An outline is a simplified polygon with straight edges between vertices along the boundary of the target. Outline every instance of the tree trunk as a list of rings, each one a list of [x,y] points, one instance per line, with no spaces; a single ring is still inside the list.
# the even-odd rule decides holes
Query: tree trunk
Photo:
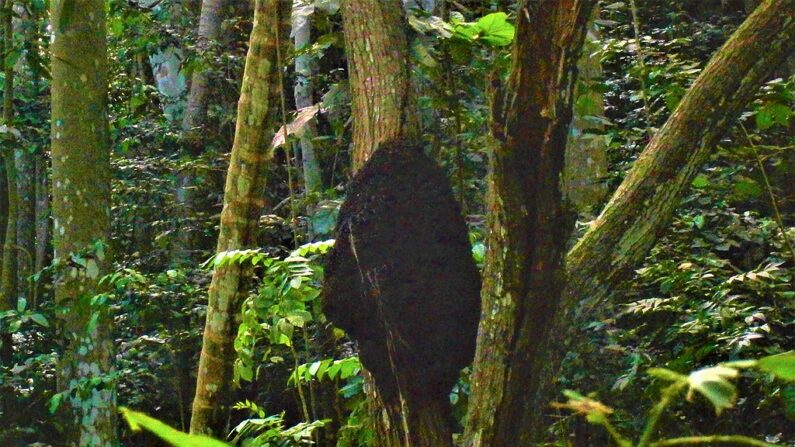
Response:
[[[36,215],[35,219],[36,233],[35,261],[34,272],[40,272],[51,263],[52,258],[51,237],[52,239],[50,212],[50,200],[48,159],[46,158],[46,154],[42,152],[36,157]],[[39,277],[39,281],[33,286],[35,287],[33,304],[35,305],[41,301],[41,297],[45,292],[48,279]]]
[[[310,123],[300,138],[300,143],[305,191],[308,194],[321,191],[322,187],[321,171],[315,153],[312,140],[315,134],[315,127]],[[296,79],[294,89],[296,108],[300,109],[314,105],[312,84],[313,66],[312,57],[305,54],[295,57],[295,67]],[[311,16],[294,17],[292,21],[295,51],[299,51],[311,43]],[[294,0],[294,7],[306,4],[305,0]]]
[[[277,53],[277,43],[286,41],[287,35],[284,31],[289,12],[289,4],[281,0],[257,0],[255,15],[238,106],[237,126],[227,175],[217,252],[254,247],[254,230],[264,203],[265,174],[270,158],[268,147],[272,134],[273,123],[271,112],[279,93]],[[191,423],[191,433],[213,434],[223,436],[228,419],[233,365],[235,354],[233,343],[237,331],[236,322],[241,302],[248,290],[246,286],[247,273],[237,264],[215,268],[209,290],[209,299]]]
[[[172,262],[179,264],[189,263],[196,243],[194,216],[194,210],[198,209],[196,189],[196,171],[189,167],[178,172],[175,196],[177,207],[176,212],[179,219],[171,255]],[[201,152],[203,129],[206,121],[212,71],[210,67],[202,66],[192,74],[185,112],[182,121],[183,140],[185,144],[186,154],[197,155]],[[203,64],[212,63],[207,61],[209,55],[214,55],[212,50],[221,46],[217,43],[221,35],[222,11],[229,4],[228,0],[203,0],[200,14],[197,45]]]
[[[204,124],[207,112],[207,100],[209,89],[210,74],[211,70],[203,68],[198,70],[193,73],[185,111],[183,116],[182,127],[184,131],[198,138],[202,132],[194,132]],[[226,5],[228,0],[203,0],[201,8],[198,33],[198,48],[203,53],[208,52],[213,45],[217,45],[217,41],[220,35],[220,27],[223,19],[222,10]],[[207,55],[202,53],[202,57]]]
[[[401,138],[419,139],[419,123],[411,105],[410,65],[407,39],[403,25],[402,5],[399,0],[387,0],[376,2],[361,0],[345,0],[342,5],[343,26],[352,98],[353,132],[353,169],[360,168],[379,144],[385,141]]]
[[[21,146],[15,152],[15,161],[17,173],[18,206],[17,227],[17,240],[18,252],[17,256],[18,286],[18,295],[31,301],[32,295],[30,276],[34,273],[35,229],[35,156],[29,149]],[[12,32],[16,35],[22,35],[28,42],[34,38],[32,19],[27,13],[24,7],[11,3],[9,7],[14,6],[13,11],[16,16],[12,20]],[[24,75],[23,70],[26,65],[24,57],[20,57],[13,68],[19,75]]]
[[[539,2],[527,1],[520,4],[512,70],[504,98],[505,110],[496,110],[498,119],[494,126],[497,141],[491,159],[488,204],[488,234],[482,298],[483,310],[471,380],[472,389],[464,439],[465,446],[536,445],[537,436],[544,428],[535,416],[541,409],[530,405],[539,389],[534,379],[545,363],[542,341],[549,337],[552,319],[564,284],[562,263],[566,243],[572,225],[563,208],[560,184],[570,120],[578,59],[595,0],[567,0],[543,5]]]
[[[18,293],[18,280],[17,261],[18,257],[17,234],[17,227],[19,204],[19,199],[17,187],[17,174],[15,160],[16,144],[12,141],[4,150],[7,193],[7,211],[2,262],[0,276],[0,294],[2,298],[0,310],[16,309]],[[14,85],[13,81],[14,77],[13,65],[9,64],[7,59],[3,58],[4,77],[3,118],[4,124],[10,128],[14,127],[13,89]],[[13,0],[4,0],[2,7],[3,36],[0,54],[5,54],[13,45],[12,22],[11,8]],[[10,333],[3,333],[2,338],[2,347],[0,354],[3,364],[10,361],[12,352],[12,341]]]
[[[768,0],[757,9],[712,58],[663,127],[650,142],[591,228],[568,254],[567,261],[569,283],[566,289],[564,306],[584,317],[608,298],[611,289],[640,263],[669,224],[683,194],[688,190],[693,179],[716,145],[761,86],[795,46],[795,0]]]
[[[52,4],[52,127],[51,131],[54,234],[55,252],[62,267],[56,280],[55,295],[56,303],[69,311],[61,314],[59,330],[66,345],[59,366],[58,389],[69,393],[62,401],[70,418],[66,425],[66,446],[103,446],[116,444],[116,400],[112,374],[113,345],[110,335],[110,321],[107,303],[103,302],[98,280],[110,270],[110,263],[103,247],[109,237],[110,219],[110,142],[107,109],[107,63],[105,5],[104,0],[61,0]]]
[[[609,297],[612,289],[643,261],[649,251],[670,223],[681,198],[712,150],[765,81],[795,46],[795,0],[768,0],[743,24],[715,55],[694,83],[664,126],[650,142],[600,215],[585,235],[567,255],[566,268],[568,279],[551,332],[558,337],[537,340],[538,345],[547,344],[545,369],[535,378],[533,386],[542,388],[530,404],[540,419],[553,397],[554,378],[564,355],[570,347],[562,334],[569,334],[597,312]]]
[[[606,184],[602,180],[607,174],[606,140],[600,135],[595,135],[589,132],[603,129],[604,125],[594,121],[592,117],[604,117],[604,101],[603,94],[593,87],[593,83],[600,82],[603,73],[600,60],[592,55],[598,47],[599,32],[593,20],[599,16],[597,11],[588,27],[585,44],[578,65],[578,78],[573,109],[574,115],[570,128],[566,152],[564,176],[564,190],[566,198],[579,213],[595,215],[598,210],[593,209],[605,196],[607,192]]]
[[[391,140],[416,140],[420,138],[419,123],[413,104],[408,41],[404,31],[403,6],[400,0],[385,0],[376,2],[368,0],[348,0],[342,3],[343,26],[352,98],[353,132],[352,166],[355,171],[361,168],[380,143]],[[399,397],[389,400],[377,390],[376,384],[369,373],[365,373],[365,386],[376,445],[386,447],[411,446],[452,446],[452,430],[449,419],[449,409],[432,406],[414,406]]]

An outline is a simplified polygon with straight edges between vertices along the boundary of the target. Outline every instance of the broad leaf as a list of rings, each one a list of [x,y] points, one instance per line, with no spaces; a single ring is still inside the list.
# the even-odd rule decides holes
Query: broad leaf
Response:
[[[141,413],[130,410],[124,407],[120,407],[119,410],[133,431],[140,431],[144,429],[153,433],[171,445],[177,447],[231,447],[226,443],[206,436],[198,435],[190,435],[179,431],[158,420]]]
[[[795,350],[783,353],[758,359],[758,365],[759,369],[772,374],[781,379],[789,381],[795,381]]]

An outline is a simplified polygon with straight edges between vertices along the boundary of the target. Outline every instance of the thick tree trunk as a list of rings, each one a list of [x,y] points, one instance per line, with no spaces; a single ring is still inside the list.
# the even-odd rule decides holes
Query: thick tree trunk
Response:
[[[98,282],[109,270],[110,263],[102,246],[109,236],[110,220],[110,142],[107,112],[107,66],[105,4],[104,0],[59,0],[52,5],[52,127],[51,131],[54,234],[55,252],[62,267],[56,280],[55,295],[57,304],[68,310],[59,320],[61,336],[66,345],[59,367],[58,389],[69,393],[61,405],[69,414],[65,444],[72,446],[106,446],[116,444],[116,407],[115,388],[111,379],[113,352],[107,303],[95,299],[102,292]],[[79,256],[81,263],[72,262],[73,256]],[[99,384],[92,384],[92,379],[99,379]]]
[[[375,2],[363,0],[345,0],[342,5],[343,26],[352,96],[353,131],[353,169],[361,167],[375,148],[382,142],[402,138],[419,139],[419,123],[411,105],[410,62],[408,56],[408,43],[403,24],[402,6],[399,0],[387,0]]]
[[[472,377],[472,392],[465,430],[464,446],[534,445],[543,427],[535,416],[541,409],[530,405],[539,389],[534,379],[545,363],[542,341],[549,337],[551,324],[564,283],[562,261],[571,225],[562,206],[560,183],[572,109],[577,63],[595,0],[570,0],[551,3],[527,1],[520,4],[513,67],[502,103],[506,105],[494,126],[497,141],[492,156],[489,182],[487,251],[483,287],[483,310]]]
[[[542,389],[529,404],[541,419],[553,396],[554,377],[569,346],[563,342],[571,337],[572,329],[582,327],[582,323],[594,315],[609,297],[612,289],[643,261],[649,251],[670,223],[681,198],[717,143],[761,86],[795,46],[795,0],[767,0],[735,33],[713,57],[661,130],[654,136],[608,204],[586,234],[567,255],[566,268],[568,279],[551,332],[554,337],[537,340],[538,345],[547,344],[545,369],[534,379],[534,386]]]
[[[310,123],[300,139],[300,144],[305,192],[309,194],[322,190],[322,183],[320,167],[314,149],[312,139],[315,134],[315,127]],[[295,57],[295,68],[296,78],[294,88],[294,93],[296,108],[300,109],[312,106],[314,102],[312,81],[313,69],[313,62],[311,56],[305,54]],[[299,51],[311,43],[311,22],[310,17],[293,18],[292,22],[295,50]],[[305,5],[306,0],[294,0],[294,7]]]
[[[287,41],[287,35],[284,31],[290,9],[289,3],[282,0],[257,0],[254,20],[239,101],[236,132],[227,175],[217,251],[221,252],[252,247],[255,243],[254,230],[264,204],[265,172],[270,158],[267,146],[272,136],[273,122],[271,112],[279,90],[277,71],[277,43]],[[209,299],[191,423],[191,432],[224,436],[228,419],[233,365],[235,354],[233,343],[237,330],[237,318],[241,301],[247,292],[245,271],[240,265],[231,265],[215,269],[209,291]]]
[[[402,3],[398,0],[371,1],[367,0],[345,0],[342,5],[343,24],[350,83],[352,93],[353,139],[352,163],[354,170],[358,170],[381,143],[391,140],[415,140],[419,138],[419,125],[413,104],[408,41],[404,29]],[[438,406],[413,406],[399,396],[387,401],[377,388],[370,375],[365,373],[365,390],[374,427],[376,445],[386,447],[411,446],[452,446],[452,431],[449,418],[449,409]]]

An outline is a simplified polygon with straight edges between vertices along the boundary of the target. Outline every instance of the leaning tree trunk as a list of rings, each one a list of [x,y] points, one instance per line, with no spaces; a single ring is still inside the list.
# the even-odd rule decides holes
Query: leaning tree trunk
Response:
[[[103,446],[116,444],[116,403],[114,381],[112,377],[113,344],[111,339],[108,306],[103,300],[98,282],[111,268],[104,248],[109,237],[110,219],[110,142],[107,109],[107,66],[105,4],[104,0],[63,0],[52,3],[52,118],[51,136],[53,193],[54,245],[61,269],[56,279],[55,292],[56,304],[69,311],[60,314],[59,329],[65,345],[59,367],[58,390],[69,394],[62,400],[69,419],[65,425],[67,446]]]
[[[0,277],[0,310],[15,309],[18,293],[18,277],[17,262],[18,256],[17,233],[17,227],[19,204],[19,196],[17,188],[17,173],[15,159],[17,142],[13,142],[2,150],[5,161],[7,196],[7,202],[6,226],[1,230],[5,232]],[[9,64],[7,58],[3,58],[3,65],[5,78],[3,92],[3,123],[10,128],[14,127],[13,88],[13,65]],[[12,48],[13,44],[11,7],[13,0],[4,0],[2,7],[3,36],[0,54],[4,54]],[[0,352],[0,359],[4,362],[9,361],[12,351],[12,341],[10,332],[5,332],[2,336]]]
[[[495,105],[505,104],[505,109],[496,109],[496,121],[492,126],[497,141],[491,159],[488,202],[488,235],[482,296],[483,308],[471,381],[472,391],[465,429],[464,446],[482,446],[535,445],[536,434],[543,429],[534,416],[541,409],[527,405],[539,390],[533,381],[545,362],[539,341],[549,337],[552,319],[564,284],[562,263],[567,239],[573,223],[563,208],[560,184],[572,109],[578,59],[595,0],[562,0],[554,3],[527,1],[520,3],[512,71],[503,97],[493,101]]]
[[[572,334],[572,328],[578,328],[604,304],[613,288],[641,263],[660,236],[670,224],[682,196],[688,189],[699,169],[707,160],[712,150],[765,81],[795,47],[795,0],[767,0],[745,22],[713,57],[665,124],[644,150],[610,201],[592,226],[567,255],[566,268],[568,279],[552,329],[559,337],[535,340],[547,352],[545,368],[533,381],[533,387],[541,389],[530,402],[529,407],[534,409],[539,425],[553,396],[554,377],[568,348],[560,334]]]
[[[352,161],[354,170],[361,168],[376,148],[383,142],[393,140],[419,140],[419,126],[411,97],[410,66],[407,36],[405,34],[401,0],[348,0],[342,3],[343,26],[352,95],[353,135]],[[365,390],[374,427],[376,445],[386,447],[409,446],[452,446],[452,431],[448,415],[447,402],[416,406],[399,396],[391,400],[378,391],[371,376],[365,372]]]
[[[254,233],[264,202],[266,168],[270,159],[268,144],[273,134],[271,109],[275,102],[279,89],[278,81],[277,44],[286,41],[285,25],[290,11],[288,2],[281,0],[257,0],[238,108],[237,125],[226,181],[217,252],[249,248],[255,244]],[[190,431],[194,433],[224,435],[229,413],[232,375],[235,354],[233,343],[237,330],[237,317],[242,300],[247,292],[245,271],[241,266],[234,264],[216,268],[210,285],[206,321],[196,387]]]

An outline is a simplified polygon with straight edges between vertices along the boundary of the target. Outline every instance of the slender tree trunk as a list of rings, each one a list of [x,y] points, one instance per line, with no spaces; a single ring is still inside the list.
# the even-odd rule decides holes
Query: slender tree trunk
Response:
[[[531,386],[541,389],[528,404],[541,424],[548,404],[553,398],[554,379],[564,355],[572,346],[565,343],[569,337],[575,343],[579,340],[576,334],[565,336],[595,314],[610,296],[610,291],[635,268],[639,265],[670,223],[681,198],[719,140],[733,124],[739,114],[795,45],[795,0],[767,0],[734,34],[713,57],[661,130],[654,136],[608,204],[586,234],[567,255],[566,266],[568,280],[550,334],[557,335],[535,340],[546,353],[544,368],[533,380]]]
[[[49,177],[48,160],[45,153],[41,152],[36,159],[36,216],[35,229],[36,233],[35,262],[34,271],[39,272],[50,264],[53,255],[51,242],[52,234],[51,230]],[[35,288],[33,305],[39,303],[46,289],[45,285],[48,283],[48,279],[40,278],[34,286]]]
[[[318,192],[322,189],[321,171],[315,153],[312,140],[315,134],[315,127],[310,123],[300,139],[300,143],[305,189],[306,194]],[[312,57],[305,54],[295,57],[295,65],[296,79],[294,89],[294,96],[297,109],[313,106],[313,88],[312,84],[313,66]],[[310,17],[294,17],[292,21],[295,51],[299,51],[311,43],[311,22]],[[307,0],[294,0],[294,7],[306,4]]]
[[[183,116],[182,127],[184,131],[190,133],[203,125],[207,114],[207,102],[210,84],[210,69],[199,69],[193,73],[185,111]],[[222,10],[227,4],[228,0],[202,0],[198,34],[198,47],[201,52],[207,52],[216,45],[220,35],[220,30],[223,17]],[[201,132],[192,134],[197,137],[201,136]]]
[[[103,0],[59,0],[52,4],[52,127],[51,131],[54,234],[55,252],[63,268],[56,279],[55,296],[57,304],[69,311],[61,314],[59,330],[66,345],[59,366],[58,389],[69,393],[62,403],[69,417],[65,444],[71,446],[110,446],[116,443],[116,400],[112,374],[113,345],[110,335],[110,320],[106,303],[95,297],[101,297],[100,278],[109,271],[110,263],[103,247],[109,237],[110,219],[110,143],[107,110],[107,66],[105,4]],[[83,259],[81,263],[72,262],[73,255]],[[99,384],[92,383],[92,379],[99,379]]]
[[[566,198],[578,212],[594,215],[598,210],[592,210],[605,196],[607,192],[606,184],[602,180],[607,174],[606,139],[588,132],[603,129],[603,125],[596,122],[591,118],[604,116],[604,101],[603,94],[593,87],[593,83],[598,82],[602,75],[602,68],[599,59],[592,55],[598,47],[599,33],[594,21],[598,16],[598,10],[589,24],[584,48],[578,63],[578,79],[573,109],[574,115],[570,128],[566,152],[564,179]]]
[[[576,80],[577,63],[595,0],[570,0],[551,3],[526,1],[519,5],[517,31],[513,57],[514,65],[503,100],[494,103],[506,105],[494,126],[496,142],[491,161],[488,203],[488,235],[483,287],[483,310],[472,377],[472,392],[466,426],[464,446],[482,446],[535,445],[538,433],[544,430],[534,415],[542,409],[529,405],[540,388],[533,381],[545,362],[539,341],[549,337],[552,319],[564,284],[562,261],[572,222],[563,209],[560,185]]]
[[[19,201],[17,186],[17,173],[15,161],[16,143],[12,142],[9,147],[4,148],[7,194],[7,212],[2,262],[0,276],[0,291],[2,295],[1,310],[15,309],[18,295],[17,282],[18,277],[17,264],[18,253],[17,238],[17,228]],[[13,89],[14,85],[13,65],[9,64],[7,59],[3,58],[4,77],[3,118],[4,124],[10,128],[14,127]],[[5,54],[13,45],[11,9],[13,0],[5,0],[2,5],[2,20],[3,36],[0,54]],[[10,360],[12,351],[11,333],[5,333],[2,337],[2,347],[0,354],[4,363]]]
[[[175,197],[179,221],[171,257],[172,261],[179,264],[189,262],[196,244],[195,227],[193,223],[195,211],[198,207],[196,190],[196,171],[192,168],[186,168],[178,173]],[[210,67],[202,67],[193,73],[182,122],[183,138],[187,155],[199,155],[203,141],[203,128],[206,123],[212,71]],[[221,47],[218,42],[221,36],[222,12],[229,5],[229,0],[202,0],[198,34],[198,49],[201,57],[206,64],[211,55],[215,55],[213,50]]]
[[[277,54],[277,42],[287,42],[287,35],[284,31],[290,9],[289,3],[282,0],[257,0],[254,20],[239,101],[236,132],[227,175],[217,252],[248,248],[254,245],[254,230],[264,203],[265,174],[270,158],[267,147],[272,135],[273,120],[270,113],[279,92]],[[246,286],[247,274],[240,265],[230,265],[215,269],[209,291],[209,299],[191,423],[191,433],[224,435],[229,414],[232,374],[235,355],[233,343],[237,330],[237,320],[240,304],[248,290]]]
[[[358,170],[382,142],[395,139],[414,140],[419,139],[419,122],[414,112],[407,36],[404,31],[402,3],[398,0],[348,0],[342,3],[343,26],[352,97],[353,131],[353,168]],[[374,427],[376,445],[386,447],[409,446],[452,446],[452,431],[448,415],[450,409],[429,405],[415,406],[400,397],[389,400],[379,392],[371,376],[365,372],[365,390]]]
[[[31,301],[33,293],[32,293],[30,277],[34,272],[35,232],[35,155],[27,148],[21,147],[16,150],[15,159],[17,174],[18,206],[17,235],[18,255],[18,295]],[[12,23],[13,34],[22,36],[27,41],[33,41],[35,37],[35,28],[33,24],[33,19],[22,5],[15,5]],[[25,76],[24,70],[27,65],[24,57],[19,57],[13,71],[21,77]]]

